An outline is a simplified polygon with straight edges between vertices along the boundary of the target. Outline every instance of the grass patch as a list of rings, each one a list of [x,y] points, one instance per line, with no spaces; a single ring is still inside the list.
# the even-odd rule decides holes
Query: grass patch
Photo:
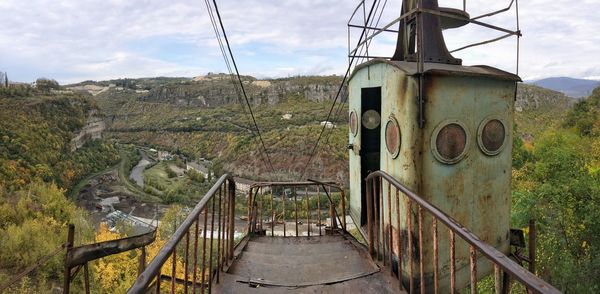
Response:
[[[159,163],[158,163],[144,171],[144,179],[145,185],[149,185],[158,190],[164,192],[170,190],[175,190],[181,188],[190,182],[189,178],[185,174],[181,177],[170,167],[175,165],[175,163],[170,161],[164,161]]]

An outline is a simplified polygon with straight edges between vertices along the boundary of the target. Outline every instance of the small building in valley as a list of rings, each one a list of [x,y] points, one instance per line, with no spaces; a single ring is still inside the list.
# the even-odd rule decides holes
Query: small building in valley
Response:
[[[236,188],[236,191],[243,193],[249,193],[251,185],[255,182],[252,180],[246,179],[238,177],[234,177],[235,184]]]
[[[191,161],[186,163],[186,170],[193,170],[203,175],[205,179],[208,179],[210,172],[210,171],[207,167],[200,163],[196,161]]]

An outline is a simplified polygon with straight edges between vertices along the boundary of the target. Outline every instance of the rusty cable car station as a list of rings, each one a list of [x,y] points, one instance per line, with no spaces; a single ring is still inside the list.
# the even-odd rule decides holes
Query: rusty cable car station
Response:
[[[463,47],[452,52],[510,37],[521,37],[518,25],[518,1],[512,0],[507,8],[476,17],[468,15],[465,0],[462,8],[439,8],[437,0],[403,0],[398,19],[381,28],[372,24],[373,7],[361,0],[348,22],[349,45],[351,29],[359,29],[362,33],[354,48],[348,48],[349,67],[344,81],[348,90],[349,120],[349,192],[338,183],[310,179],[300,182],[255,182],[243,196],[236,188],[234,176],[224,174],[178,227],[153,260],[146,262],[144,248],[155,240],[156,232],[96,244],[73,247],[73,230],[70,226],[65,265],[65,293],[69,293],[69,284],[80,269],[84,269],[86,288],[89,292],[88,261],[140,247],[139,274],[128,293],[439,293],[478,292],[477,282],[485,278],[492,281],[495,292],[561,293],[535,275],[535,224],[530,228],[528,257],[520,253],[525,245],[523,231],[510,229],[513,110],[519,76],[514,74],[488,66],[464,66],[447,48],[442,31],[472,24],[503,33],[501,37]],[[369,45],[380,33],[394,33],[397,37],[396,50],[391,57],[369,56]],[[516,9],[517,30],[510,30],[484,23],[481,19]],[[238,201],[247,206],[247,216],[234,215]],[[243,233],[234,227],[236,220],[245,222]],[[355,24],[361,13],[365,16]]]

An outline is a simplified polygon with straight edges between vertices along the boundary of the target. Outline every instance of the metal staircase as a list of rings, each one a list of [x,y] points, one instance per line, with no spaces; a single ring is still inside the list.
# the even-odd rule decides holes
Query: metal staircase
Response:
[[[408,243],[394,237],[383,212],[369,214],[369,223],[366,228],[358,228],[346,222],[344,193],[340,186],[330,182],[254,183],[247,195],[236,195],[234,178],[225,174],[198,204],[135,282],[127,293],[351,293],[355,292],[378,293],[454,293],[461,289],[441,287],[446,283],[453,286],[461,279],[470,279],[469,284],[474,285],[482,278],[477,269],[481,259],[495,270],[497,293],[507,293],[516,282],[532,293],[560,293],[557,289],[532,274],[505,255],[481,240],[466,228],[383,172],[379,171],[369,175],[369,199],[374,200],[388,197],[404,201],[418,213],[409,215]],[[433,244],[422,244],[423,215],[428,215],[433,222],[435,236],[445,228],[451,238],[436,238]],[[439,267],[438,239],[450,240],[450,268]],[[435,254],[434,275],[426,274],[421,253],[431,246]],[[235,216],[235,202],[245,198],[247,206],[246,214]],[[234,223],[243,218],[248,222],[243,232],[238,232]],[[366,244],[360,243],[348,230],[366,235]],[[472,285],[470,293],[477,293],[477,287]],[[238,233],[243,233],[243,238],[233,239]],[[399,263],[398,251],[405,261]],[[383,190],[375,187],[388,187],[386,195]],[[467,260],[462,259],[463,252],[467,252]]]

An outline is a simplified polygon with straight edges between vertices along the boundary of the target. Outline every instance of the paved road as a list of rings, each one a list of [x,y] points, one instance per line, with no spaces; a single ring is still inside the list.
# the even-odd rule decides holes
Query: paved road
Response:
[[[151,159],[147,157],[147,155],[142,151],[140,151],[142,158],[136,166],[131,170],[130,177],[133,181],[134,180],[137,185],[143,188],[144,186],[144,180],[143,173],[146,167],[152,163]]]

